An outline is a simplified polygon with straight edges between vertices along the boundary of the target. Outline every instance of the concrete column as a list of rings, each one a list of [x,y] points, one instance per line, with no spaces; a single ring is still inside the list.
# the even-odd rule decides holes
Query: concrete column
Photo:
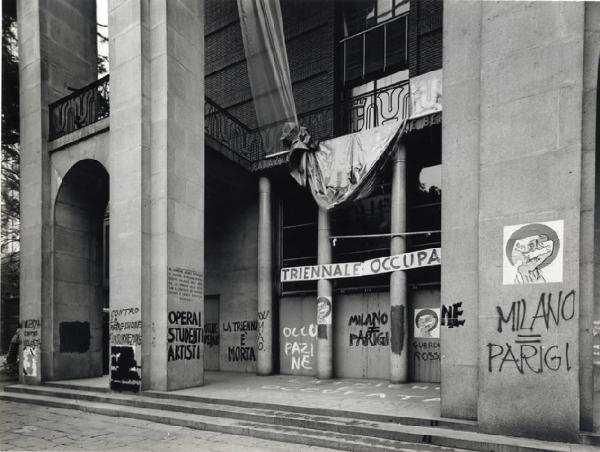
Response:
[[[204,65],[203,2],[192,0],[156,0],[149,3],[142,0],[110,0],[109,5],[111,80],[110,149],[111,153],[110,305],[113,316],[131,312],[142,318],[141,344],[120,344],[125,352],[132,353],[137,366],[141,368],[142,389],[170,390],[203,384],[203,355],[202,332],[203,325],[204,227]]]
[[[520,3],[511,9],[497,3],[481,2],[481,59],[479,109],[479,223],[478,246],[479,250],[478,375],[479,390],[477,419],[481,432],[517,436],[530,436],[559,441],[577,441],[580,428],[580,329],[579,314],[590,316],[591,290],[581,286],[591,275],[591,255],[580,250],[593,241],[589,226],[592,204],[585,181],[593,164],[582,142],[583,111],[591,107],[583,85],[584,77],[585,3],[566,2],[559,5],[549,2]],[[546,226],[557,231],[558,256],[540,271],[546,280],[517,285],[511,279],[518,270],[508,265],[509,245],[524,225],[563,221]],[[540,322],[535,316],[544,308],[548,309],[561,305],[561,321]],[[502,317],[520,303],[522,322],[512,325]],[[516,357],[536,348],[539,354],[521,367],[519,358],[511,362],[511,353]],[[530,119],[524,124],[521,112],[543,112],[543,119]],[[533,346],[521,345],[526,334],[538,336]],[[463,105],[465,91],[461,89],[452,100]],[[472,189],[463,174],[460,180],[464,192]],[[567,28],[556,29],[542,24],[569,23]],[[462,256],[465,250],[458,248],[451,253]],[[456,23],[464,23],[464,17],[455,16]],[[534,22],[540,24],[533,33],[530,27]],[[449,57],[466,54],[455,50]],[[474,245],[469,241],[463,241],[466,248]],[[444,299],[444,303],[455,303],[453,299]],[[511,403],[498,403],[506,397]],[[551,267],[558,271],[552,276]],[[460,148],[461,157],[467,154]]]
[[[273,370],[273,308],[272,285],[272,232],[271,209],[271,187],[270,180],[266,177],[259,177],[259,206],[258,229],[258,308],[257,371],[258,375],[270,375]]]
[[[477,405],[479,396],[478,383],[479,374],[478,367],[479,342],[478,333],[479,293],[479,163],[480,141],[479,119],[480,111],[481,38],[481,2],[474,3],[451,0],[444,4],[443,42],[451,44],[444,48],[443,57],[444,115],[442,131],[442,144],[443,154],[442,177],[443,196],[442,209],[443,264],[441,268],[441,299],[447,304],[462,302],[464,328],[442,328],[440,332],[441,370],[441,416],[471,419],[477,419]],[[464,102],[464,94],[468,91],[471,102]],[[454,249],[449,244],[465,244]]]
[[[142,339],[147,333],[138,323],[148,321],[149,311],[146,307],[149,290],[149,195],[148,191],[149,183],[148,167],[149,163],[149,71],[148,58],[143,58],[142,42],[148,42],[147,27],[141,0],[116,1],[109,0],[109,15],[108,19],[110,32],[109,50],[110,58],[110,131],[109,138],[110,208],[109,266],[110,282],[109,301],[111,324],[125,323],[136,326],[123,331],[128,336],[119,336],[119,330],[111,330],[110,346],[111,366],[110,387],[115,390],[139,391],[146,383],[149,369],[150,353],[142,344]],[[117,356],[127,356],[126,367],[135,371],[136,375],[121,376],[120,360]]]
[[[391,272],[390,279],[391,337],[390,372],[390,382],[395,383],[401,383],[406,382],[408,377],[407,326],[407,292],[406,273],[402,271]],[[391,207],[391,233],[397,233],[406,232],[406,149],[404,143],[399,143],[394,155],[393,164],[392,198]],[[404,253],[406,249],[405,236],[397,236],[391,238],[391,255]]]
[[[151,333],[151,387],[170,390],[201,385],[204,380],[204,351],[202,336],[204,322],[204,159],[204,62],[203,3],[195,0],[153,0],[150,10],[150,32],[151,36],[150,61],[152,83],[151,130],[151,195],[152,199],[151,226],[151,326],[157,326]]]
[[[330,280],[318,280],[318,290],[317,299],[318,310],[317,314],[318,334],[318,339],[317,350],[318,354],[317,369],[317,377],[320,379],[328,379],[333,377],[333,346],[332,323],[332,284]],[[319,208],[318,217],[318,264],[327,264],[332,262],[331,242],[329,238],[330,234],[329,213],[326,209]]]
[[[20,319],[27,334],[21,342],[21,352],[20,381],[26,383],[38,383],[43,379],[54,379],[55,343],[59,344],[53,322],[52,265],[52,226],[53,218],[51,192],[51,159],[48,152],[48,128],[49,118],[48,105],[69,93],[67,86],[76,87],[84,86],[96,79],[96,27],[95,8],[93,2],[70,2],[66,0],[52,1],[30,0],[17,3],[19,45],[20,111],[20,169],[21,173],[20,206]]]

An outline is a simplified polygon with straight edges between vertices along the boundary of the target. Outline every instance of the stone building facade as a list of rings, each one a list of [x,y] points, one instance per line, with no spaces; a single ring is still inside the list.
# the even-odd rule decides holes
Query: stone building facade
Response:
[[[26,383],[109,375],[113,391],[169,390],[202,385],[204,370],[290,374],[440,383],[442,416],[477,420],[482,431],[573,440],[580,430],[593,430],[600,420],[594,399],[596,293],[596,159],[600,6],[593,3],[477,3],[455,1],[323,2],[282,0],[283,25],[299,122],[323,140],[407,119],[402,147],[406,154],[385,166],[370,197],[329,212],[319,210],[310,195],[290,178],[285,154],[267,155],[258,133],[235,0],[109,0],[110,78],[97,79],[95,2],[28,0],[19,3],[21,118],[21,261],[22,381]],[[352,262],[442,246],[442,266],[329,282],[280,282],[281,268],[332,262]],[[443,78],[443,112],[410,120],[410,81],[436,73]],[[324,338],[318,331],[317,296],[324,293],[332,299],[332,319]],[[424,314],[435,320],[427,328],[418,323]]]

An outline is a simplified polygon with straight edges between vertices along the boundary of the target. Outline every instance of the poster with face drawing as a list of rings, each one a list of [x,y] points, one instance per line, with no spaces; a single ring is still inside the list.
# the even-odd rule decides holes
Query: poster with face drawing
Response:
[[[440,321],[439,323],[440,312],[440,308],[428,308],[424,309],[414,309],[414,338],[439,338],[440,334]]]
[[[504,227],[503,244],[503,285],[546,283],[563,282],[563,242],[564,224],[563,220],[516,225]]]
[[[330,325],[332,322],[332,306],[331,297],[318,297],[317,302],[317,323],[320,325]]]

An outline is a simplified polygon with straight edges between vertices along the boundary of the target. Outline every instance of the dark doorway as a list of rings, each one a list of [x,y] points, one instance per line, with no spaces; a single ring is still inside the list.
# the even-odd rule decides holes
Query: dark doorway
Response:
[[[108,325],[106,315],[108,304],[108,287],[104,272],[104,221],[109,195],[109,177],[104,167],[96,160],[83,160],[76,163],[64,177],[57,195],[54,210],[53,265],[54,273],[53,308],[53,337],[52,358],[53,366],[52,379],[83,378],[101,376],[107,369],[108,355],[105,344]]]

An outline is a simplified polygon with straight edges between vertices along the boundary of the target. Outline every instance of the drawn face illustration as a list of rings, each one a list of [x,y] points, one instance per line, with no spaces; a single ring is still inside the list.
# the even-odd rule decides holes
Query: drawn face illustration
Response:
[[[430,309],[424,309],[417,313],[415,320],[415,325],[419,332],[419,337],[432,337],[432,333],[436,328],[439,322],[438,315],[434,310]]]
[[[418,326],[422,334],[430,336],[431,334],[431,330],[435,328],[436,320],[432,315],[428,314],[421,316],[418,323]]]
[[[534,224],[525,226],[514,232],[511,237],[507,246],[506,252],[512,265],[516,271],[514,278],[514,283],[518,284],[539,283],[546,282],[542,270],[546,266],[550,264],[554,259],[559,243],[557,235],[553,230],[544,225],[538,224]]]
[[[328,323],[328,317],[331,311],[331,301],[324,297],[319,297],[318,302],[317,308],[318,314],[318,324]]]
[[[512,255],[514,264],[517,265],[518,262],[525,264],[534,259],[551,254],[553,247],[553,243],[546,235],[540,234],[541,235],[532,236],[517,240],[515,242]]]

